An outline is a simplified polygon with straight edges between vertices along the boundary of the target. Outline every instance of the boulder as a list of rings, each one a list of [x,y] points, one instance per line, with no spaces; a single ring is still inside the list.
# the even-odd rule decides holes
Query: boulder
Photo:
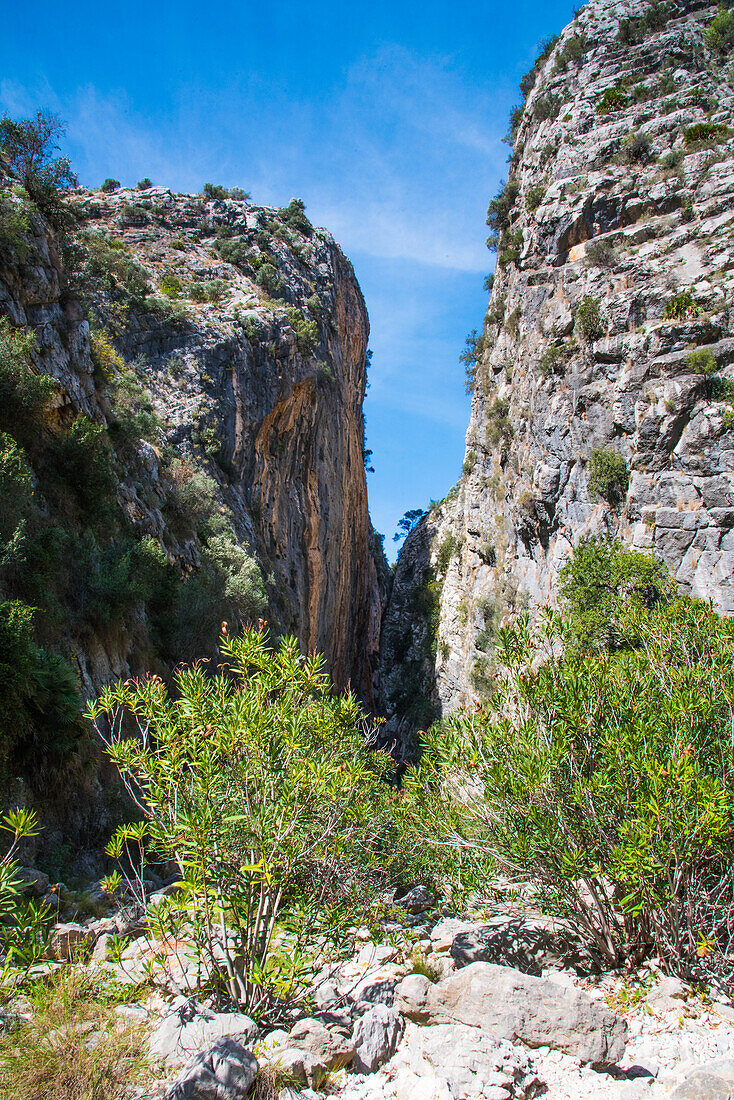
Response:
[[[428,888],[423,885],[417,885],[405,892],[396,892],[393,899],[394,903],[405,910],[410,914],[416,915],[424,912],[432,908],[436,902],[435,896]]]
[[[679,1085],[675,1088],[671,1095],[671,1100],[732,1100],[734,1096],[734,1059],[723,1059],[711,1063],[700,1065]]]
[[[450,951],[457,936],[463,933],[469,933],[477,930],[479,926],[474,923],[453,918],[444,918],[431,929],[430,936],[432,951],[439,953],[445,953]]]
[[[460,1097],[464,1100],[508,1100],[512,1098],[529,1098],[538,1095],[542,1085],[535,1072],[528,1054],[505,1040],[496,1040],[477,1028],[459,1024],[447,1024],[428,1027],[407,1026],[405,1038],[388,1065],[390,1082],[379,1096],[397,1100],[433,1100],[437,1098]]]
[[[48,892],[50,880],[48,875],[34,868],[26,867],[15,868],[14,876],[21,882],[21,891],[26,897],[40,898],[44,897]]]
[[[298,1021],[289,1034],[288,1045],[307,1051],[329,1070],[342,1068],[350,1062],[354,1053],[354,1042],[342,1030],[332,1027],[328,1027],[320,1020],[313,1018],[308,1018]]]
[[[257,1062],[249,1049],[231,1038],[220,1038],[211,1048],[201,1052],[189,1062],[180,1078],[166,1092],[164,1100],[241,1100],[246,1096],[254,1081],[257,1073]]]
[[[453,940],[450,953],[457,967],[463,967],[475,962],[490,962],[513,967],[525,973],[540,975],[543,969],[561,964],[569,953],[570,945],[561,935],[555,932],[543,922],[518,917],[509,919],[505,917],[481,926],[459,932]]]
[[[355,1026],[352,1038],[355,1051],[351,1067],[358,1073],[373,1073],[393,1055],[402,1034],[404,1025],[401,1015],[393,1008],[377,1003],[360,1017]]]
[[[70,961],[83,955],[91,949],[97,934],[93,928],[87,927],[75,922],[68,922],[55,925],[51,932],[49,943],[51,953],[55,959],[62,961]]]
[[[673,1010],[682,1011],[683,1003],[691,992],[691,986],[672,976],[665,976],[660,979],[647,995],[645,999],[646,1005],[658,1014],[664,1014]]]
[[[411,975],[398,984],[395,993],[395,1007],[415,1023],[462,1023],[480,1028],[494,1038],[520,1041],[530,1047],[549,1046],[593,1065],[616,1063],[622,1056],[626,1045],[627,1023],[598,1001],[594,1001],[578,990],[570,990],[548,980],[524,974],[517,970],[488,963],[477,962],[464,967],[435,985],[423,976]]]
[[[206,1051],[221,1039],[234,1039],[240,1044],[250,1044],[258,1034],[258,1029],[253,1020],[241,1013],[215,1013],[204,1007],[184,998],[177,998],[171,1011],[158,1024],[149,1038],[149,1045],[152,1056],[161,1058],[171,1065],[184,1065],[193,1057]]]
[[[258,1048],[258,1060],[261,1065],[278,1067],[299,1083],[318,1087],[328,1072],[346,1066],[354,1056],[354,1043],[344,1032],[342,1026],[328,1026],[319,1019],[308,1018],[298,1021],[289,1034],[279,1031],[269,1033]]]

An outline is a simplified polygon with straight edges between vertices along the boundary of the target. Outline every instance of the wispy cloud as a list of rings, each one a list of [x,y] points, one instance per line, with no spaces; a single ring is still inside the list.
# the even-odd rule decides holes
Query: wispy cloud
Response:
[[[135,111],[124,90],[103,94],[91,85],[81,85],[63,102],[50,83],[25,88],[7,81],[0,84],[0,105],[11,114],[27,113],[44,104],[64,117],[74,160],[83,181],[93,184],[110,174],[132,183],[143,174],[181,190],[198,190],[206,178],[242,184],[260,201],[284,202],[295,194],[304,196],[313,220],[328,226],[347,251],[359,251],[388,259],[407,259],[462,271],[483,271],[487,263],[481,235],[481,217],[491,181],[501,173],[507,150],[500,142],[506,109],[501,96],[482,94],[467,86],[448,58],[422,58],[398,46],[387,46],[353,64],[322,101],[309,104],[277,97],[257,75],[218,89],[182,94],[163,120],[143,117]]]

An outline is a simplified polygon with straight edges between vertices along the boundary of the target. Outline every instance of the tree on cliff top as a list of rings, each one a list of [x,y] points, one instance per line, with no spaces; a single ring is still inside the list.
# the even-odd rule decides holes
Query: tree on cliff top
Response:
[[[60,200],[60,192],[78,184],[77,176],[72,170],[68,158],[55,156],[59,149],[58,141],[64,135],[64,128],[58,117],[46,111],[38,111],[33,119],[14,120],[5,115],[0,121],[0,155],[18,178],[32,200],[53,224],[59,226],[69,217]]]

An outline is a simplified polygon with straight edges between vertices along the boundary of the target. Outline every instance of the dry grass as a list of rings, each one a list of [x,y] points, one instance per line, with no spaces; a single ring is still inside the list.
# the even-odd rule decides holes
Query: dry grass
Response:
[[[91,976],[78,968],[68,967],[29,992],[29,1018],[0,1040],[0,1095],[6,1100],[123,1100],[133,1095],[135,1086],[144,1082],[147,1068],[145,1037],[142,1027],[125,1023],[115,1012],[109,990],[102,990]]]

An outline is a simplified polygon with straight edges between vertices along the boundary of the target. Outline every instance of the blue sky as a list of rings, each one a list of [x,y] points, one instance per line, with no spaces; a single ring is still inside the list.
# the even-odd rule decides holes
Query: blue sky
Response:
[[[367,475],[373,521],[393,554],[392,535],[402,512],[443,496],[460,474],[468,415],[460,356],[467,331],[480,326],[487,303],[482,283],[493,262],[484,244],[486,205],[506,171],[507,148],[502,141],[520,77],[533,63],[540,39],[561,29],[573,15],[573,3],[560,0],[519,0],[481,3],[353,1],[203,3],[101,5],[82,1],[62,7],[41,1],[8,11],[0,44],[0,110],[19,117],[41,107],[56,111],[67,124],[66,148],[83,184],[97,185],[108,175],[132,185],[142,176],[183,191],[198,191],[205,181],[243,186],[258,203],[282,205],[295,195],[304,198],[311,221],[329,228],[353,262],[371,315],[373,363],[365,410],[375,473]]]

